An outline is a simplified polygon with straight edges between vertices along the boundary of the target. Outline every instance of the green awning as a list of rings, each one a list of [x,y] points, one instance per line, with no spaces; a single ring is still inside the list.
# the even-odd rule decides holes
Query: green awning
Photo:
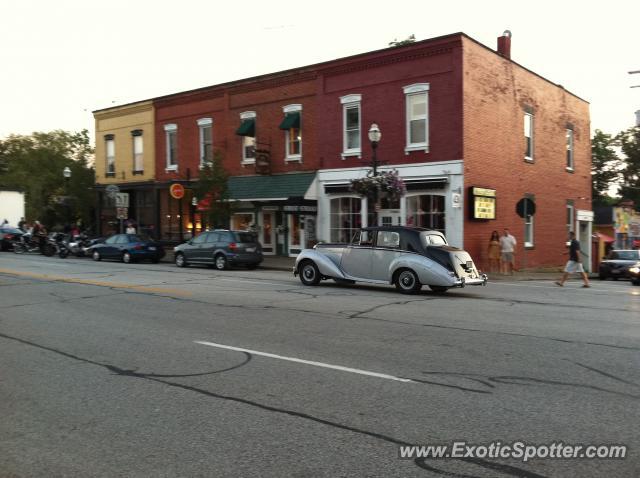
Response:
[[[292,128],[300,128],[300,112],[294,112],[292,113],[287,113],[284,119],[278,127],[282,130],[288,130]]]
[[[240,136],[244,136],[255,137],[255,118],[243,119],[240,127],[236,130],[236,134]]]
[[[303,197],[307,192],[315,177],[315,172],[311,173],[301,173],[283,174],[267,176],[235,176],[229,178],[228,184],[230,199],[237,200],[261,200],[265,201],[274,200],[285,200],[292,197]]]

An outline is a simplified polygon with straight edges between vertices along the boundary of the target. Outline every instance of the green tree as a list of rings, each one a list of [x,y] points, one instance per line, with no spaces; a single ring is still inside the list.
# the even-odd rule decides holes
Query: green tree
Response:
[[[87,130],[75,133],[57,130],[50,132],[35,132],[30,135],[11,135],[0,142],[0,186],[19,189],[25,191],[26,205],[26,218],[30,221],[38,219],[50,228],[74,221],[81,221],[84,226],[92,223],[95,198],[93,188],[95,177],[92,165],[93,151]],[[71,170],[71,177],[67,182],[63,176],[63,171],[66,166]]]
[[[396,47],[405,45],[413,43],[416,41],[415,36],[414,34],[411,34],[407,39],[398,41],[397,38],[387,44],[391,47]]]
[[[219,152],[215,152],[212,163],[205,164],[200,171],[198,179],[193,188],[195,196],[209,204],[209,208],[202,212],[203,221],[208,227],[227,226],[229,222],[232,207],[228,187],[228,175],[222,166],[223,160],[222,156]]]
[[[608,205],[616,199],[609,197],[608,190],[620,180],[622,163],[614,148],[616,144],[616,139],[600,130],[596,130],[592,142],[592,164],[591,168],[592,184],[592,196],[594,205]]]
[[[640,208],[640,126],[636,126],[628,129],[618,134],[616,138],[624,156],[623,162],[624,166],[622,173],[622,182],[619,192],[623,199],[629,199],[634,201],[636,208]]]

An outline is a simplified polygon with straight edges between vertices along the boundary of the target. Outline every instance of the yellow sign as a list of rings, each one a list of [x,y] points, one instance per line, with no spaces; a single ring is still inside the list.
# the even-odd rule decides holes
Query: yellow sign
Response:
[[[475,196],[494,197],[495,199],[496,195],[496,190],[494,189],[483,188],[477,187],[473,187],[472,190],[472,194]]]
[[[496,215],[496,201],[495,197],[474,196],[473,200],[474,208],[474,219],[495,219]]]

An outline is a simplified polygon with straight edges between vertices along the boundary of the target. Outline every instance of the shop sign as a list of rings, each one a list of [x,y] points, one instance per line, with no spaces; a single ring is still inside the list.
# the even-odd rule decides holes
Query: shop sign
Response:
[[[175,199],[181,199],[183,198],[185,194],[185,190],[183,185],[178,183],[175,183],[170,186],[169,191],[171,196]]]
[[[295,205],[286,205],[282,207],[285,212],[300,212],[317,213],[317,206]]]
[[[129,206],[129,193],[116,193],[115,196],[115,204],[117,208],[128,208]]]
[[[471,205],[471,211],[472,219],[485,220],[492,220],[496,219],[496,190],[494,189],[478,187],[470,187]]]

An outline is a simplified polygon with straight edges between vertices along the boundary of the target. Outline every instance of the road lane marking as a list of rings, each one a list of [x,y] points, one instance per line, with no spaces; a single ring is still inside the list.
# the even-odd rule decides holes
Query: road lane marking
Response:
[[[411,382],[415,383],[413,380],[386,374],[347,367],[319,362],[284,356],[243,348],[214,343],[203,341],[194,341],[194,343],[219,348],[235,351],[243,352],[255,355],[298,363],[337,370],[347,372],[368,376],[402,382],[406,383]]]
[[[257,284],[276,285],[276,286],[291,285],[289,282],[282,282],[278,283],[259,280],[238,279],[226,278],[216,277],[217,280],[234,282],[251,283]]]
[[[175,290],[177,289],[162,288],[140,285],[84,279],[69,278],[69,277],[13,270],[0,268],[0,273],[17,276],[68,283],[74,283],[104,287],[133,290],[142,292],[177,295],[184,296],[192,296],[190,292]]]

